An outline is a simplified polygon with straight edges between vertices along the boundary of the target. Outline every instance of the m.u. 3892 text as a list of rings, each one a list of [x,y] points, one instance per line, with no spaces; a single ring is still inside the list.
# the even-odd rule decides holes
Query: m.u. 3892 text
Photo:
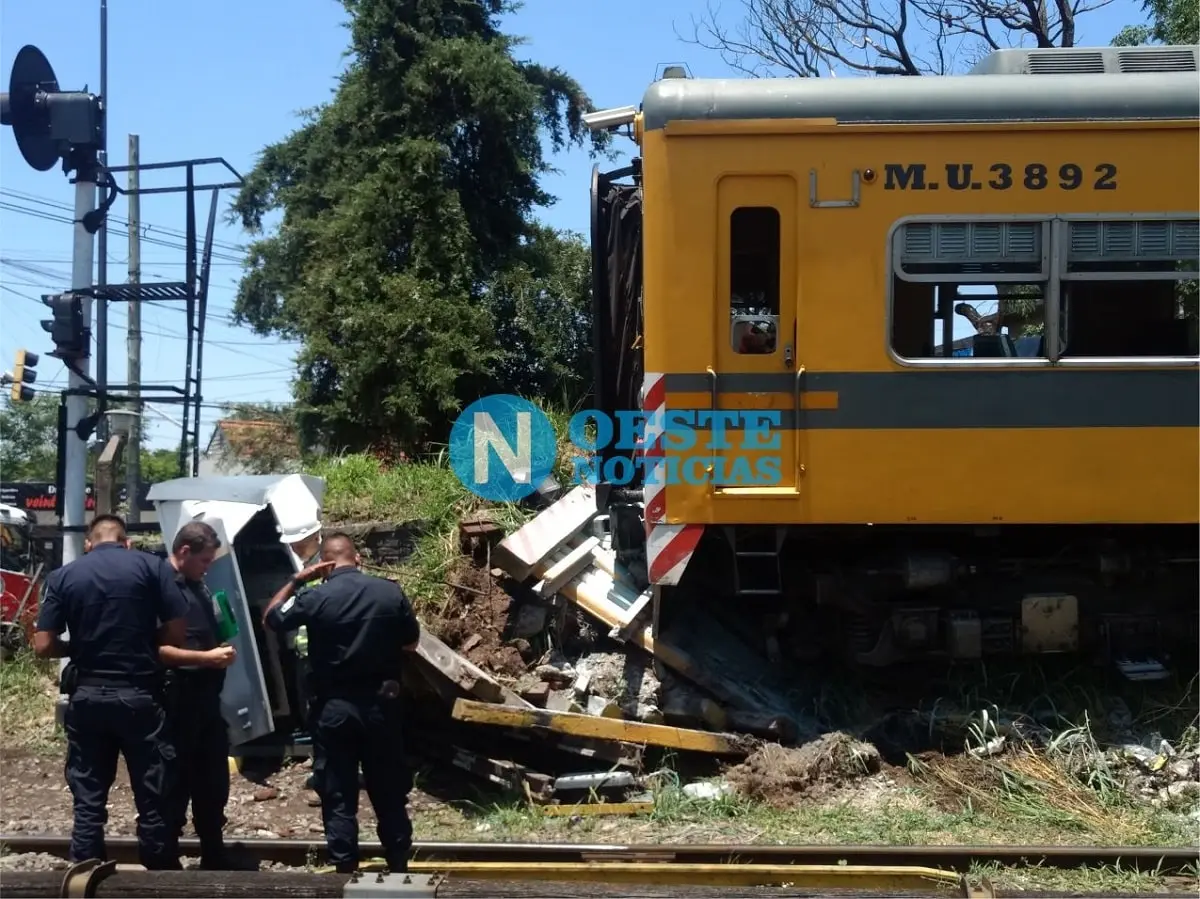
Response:
[[[943,188],[956,191],[973,190],[1065,190],[1117,190],[1117,165],[1109,163],[1084,164],[1067,162],[1055,165],[1039,162],[1016,164],[997,162],[992,164],[948,163],[941,167],[924,164],[886,163],[884,188],[888,190],[937,190]]]

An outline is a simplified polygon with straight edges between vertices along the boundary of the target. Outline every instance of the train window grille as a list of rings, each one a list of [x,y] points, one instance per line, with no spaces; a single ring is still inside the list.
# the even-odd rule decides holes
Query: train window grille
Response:
[[[945,276],[988,275],[1011,281],[1026,278],[1044,278],[1048,271],[1048,248],[1046,238],[1046,222],[1017,221],[941,222],[907,222],[896,232],[894,253],[899,276],[907,280],[937,280]]]

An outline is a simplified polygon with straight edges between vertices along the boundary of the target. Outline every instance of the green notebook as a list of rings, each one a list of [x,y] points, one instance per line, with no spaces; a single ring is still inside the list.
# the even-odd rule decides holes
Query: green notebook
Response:
[[[239,629],[236,619],[233,614],[226,592],[222,590],[215,593],[213,598],[217,608],[217,629],[219,642],[226,643],[238,635]]]

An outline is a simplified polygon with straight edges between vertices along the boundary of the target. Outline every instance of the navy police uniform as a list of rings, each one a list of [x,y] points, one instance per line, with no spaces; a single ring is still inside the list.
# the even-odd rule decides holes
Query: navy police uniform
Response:
[[[186,824],[189,800],[191,804],[193,826],[200,842],[202,865],[219,867],[225,865],[223,835],[226,820],[224,812],[229,796],[230,786],[228,761],[229,745],[227,726],[222,714],[220,700],[226,673],[224,669],[182,666],[168,671],[168,714],[178,762],[178,776],[171,804],[177,833],[180,837]],[[179,573],[175,578],[188,600],[186,637],[183,649],[206,651],[218,647],[218,627],[212,594],[203,582],[188,581]]]
[[[358,831],[359,765],[378,823],[377,830],[390,870],[405,871],[412,840],[412,828],[405,804],[413,782],[404,761],[402,712],[398,696],[402,662],[401,647],[416,642],[421,630],[406,594],[396,583],[368,575],[349,565],[333,569],[324,584],[299,593],[268,612],[267,623],[278,632],[306,626],[309,637],[312,698],[308,724],[325,757],[317,787],[321,800],[329,860],[341,871],[354,871],[358,861]]]
[[[114,543],[101,543],[79,559],[53,572],[48,578],[36,630],[59,634],[68,629],[70,662],[63,673],[63,690],[69,697],[64,721],[68,744],[65,774],[74,799],[74,825],[70,850],[70,860],[106,859],[104,832],[108,795],[116,775],[118,753],[125,758],[138,815],[137,831],[141,864],[150,869],[178,867],[177,842],[167,814],[167,798],[173,786],[175,755],[167,734],[157,642],[158,622],[180,619],[188,609],[170,566],[157,557]]]

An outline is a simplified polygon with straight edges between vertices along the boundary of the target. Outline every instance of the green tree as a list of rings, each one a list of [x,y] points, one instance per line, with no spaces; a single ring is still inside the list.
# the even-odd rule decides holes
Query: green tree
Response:
[[[54,481],[56,477],[57,443],[59,396],[52,394],[38,394],[30,403],[14,403],[6,399],[0,414],[0,479],[6,482],[33,481]]]
[[[38,394],[31,403],[14,404],[7,400],[0,412],[0,480],[7,482],[55,482],[57,475],[57,431],[59,396],[52,394]],[[178,455],[175,449],[142,449],[140,471],[143,482],[154,483],[178,477]],[[87,479],[93,479],[99,447],[94,445],[87,461]],[[123,478],[123,463],[118,475]]]
[[[1195,0],[1143,0],[1143,10],[1150,18],[1150,23],[1126,26],[1112,42],[1117,46],[1135,46],[1150,43],[1195,45],[1200,42],[1200,7]]]
[[[539,371],[554,369],[576,353],[539,344],[502,343],[535,327],[512,326],[507,318],[516,302],[552,307],[551,299],[582,310],[574,279],[562,277],[560,261],[581,254],[571,241],[537,226],[531,212],[554,201],[539,184],[550,168],[540,143],[545,135],[554,151],[590,142],[581,116],[592,107],[580,87],[564,72],[513,58],[519,41],[499,31],[499,16],[516,8],[502,0],[342,0],[349,15],[350,61],[332,101],[308,112],[299,130],[265,149],[234,204],[233,215],[254,235],[234,314],[256,330],[302,340],[296,395],[298,418],[308,439],[319,435],[327,446],[357,448],[391,438],[413,446],[443,436],[462,401],[517,384],[545,384]],[[283,216],[275,232],[263,235],[263,218],[277,210]],[[593,151],[604,149],[607,134],[590,138]]]
[[[152,450],[143,448],[140,453],[139,473],[142,483],[151,484],[174,479],[180,477],[179,470],[178,450],[173,448],[161,448]]]
[[[592,352],[591,309],[591,269],[590,248],[580,236],[537,226],[514,267],[503,272],[489,284],[488,299],[501,354],[496,367],[498,383],[510,393],[546,399],[567,407],[574,407],[590,390]]]

